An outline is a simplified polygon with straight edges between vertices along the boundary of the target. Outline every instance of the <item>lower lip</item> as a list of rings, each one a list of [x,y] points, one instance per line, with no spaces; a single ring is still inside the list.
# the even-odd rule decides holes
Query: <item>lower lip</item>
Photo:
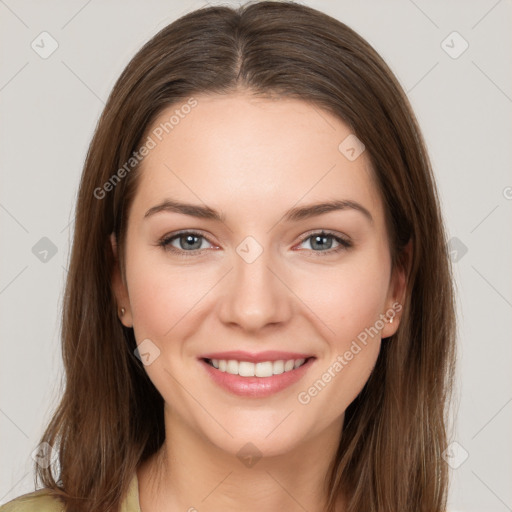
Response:
[[[302,366],[287,372],[269,377],[243,377],[218,370],[205,361],[201,359],[200,362],[212,379],[219,385],[226,390],[234,394],[239,396],[261,398],[269,396],[278,392],[292,385],[301,379],[315,360],[315,358],[309,358]]]

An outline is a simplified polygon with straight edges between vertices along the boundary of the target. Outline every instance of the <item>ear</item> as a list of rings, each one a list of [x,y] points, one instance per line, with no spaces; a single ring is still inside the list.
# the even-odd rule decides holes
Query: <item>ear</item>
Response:
[[[118,313],[121,323],[126,327],[133,327],[133,322],[127,287],[122,275],[119,263],[117,242],[115,233],[110,233],[110,240],[115,261],[112,273],[111,280],[112,288],[116,298]],[[121,313],[121,308],[124,308],[125,311],[123,315]]]
[[[412,240],[409,241],[404,248],[400,257],[400,264],[396,265],[390,280],[390,284],[388,294],[386,301],[386,310],[383,314],[387,317],[385,325],[381,332],[382,339],[387,338],[395,334],[399,326],[407,290],[407,284],[412,258],[412,251],[413,249]],[[392,323],[389,322],[392,318]]]

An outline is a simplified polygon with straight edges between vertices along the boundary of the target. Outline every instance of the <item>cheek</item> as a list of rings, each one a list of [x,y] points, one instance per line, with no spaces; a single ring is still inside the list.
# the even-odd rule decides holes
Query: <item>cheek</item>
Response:
[[[197,272],[175,265],[167,264],[164,257],[156,252],[162,249],[156,249],[149,251],[138,250],[134,248],[130,254],[131,258],[127,263],[127,278],[129,285],[130,306],[132,310],[134,331],[137,341],[147,338],[154,339],[157,343],[164,340],[166,336],[172,336],[172,330],[178,323],[187,322],[188,315],[201,298],[211,287],[208,278],[202,279]],[[194,272],[194,279],[190,278],[190,272]]]
[[[387,292],[388,275],[379,262],[367,260],[359,266],[351,265],[341,268],[335,273],[331,272],[315,280],[315,286],[310,287],[305,301],[318,318],[317,323],[329,327],[323,328],[325,344],[322,351],[322,359],[315,372],[305,384],[297,397],[298,402],[311,414],[322,418],[317,428],[322,428],[343,413],[361,391],[369,378],[379,355],[381,343],[380,331],[384,325],[380,319]]]
[[[315,272],[313,279],[297,280],[295,289],[297,294],[312,311],[317,318],[316,323],[325,325],[322,331],[329,340],[332,347],[341,350],[362,332],[376,324],[380,314],[385,312],[385,303],[388,290],[389,276],[387,261],[377,257],[378,253],[369,252],[367,256],[348,259],[337,267],[319,267]],[[380,321],[378,327],[382,328]]]

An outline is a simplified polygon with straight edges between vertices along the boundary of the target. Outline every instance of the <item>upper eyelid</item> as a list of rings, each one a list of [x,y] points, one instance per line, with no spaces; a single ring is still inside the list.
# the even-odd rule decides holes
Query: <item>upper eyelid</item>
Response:
[[[318,234],[324,234],[331,237],[335,238],[339,238],[343,241],[350,243],[352,242],[350,238],[346,235],[339,233],[326,229],[315,229],[317,230],[312,230],[301,236],[301,237],[297,243],[302,243],[307,240],[312,236]],[[209,237],[199,230],[190,229],[186,230],[187,229],[172,233],[168,235],[164,235],[160,240],[161,242],[165,242],[169,243],[180,236],[186,234],[190,234],[201,237],[208,241],[211,245],[217,245],[209,239]],[[201,250],[200,248],[195,250]],[[193,252],[192,250],[187,252]]]
[[[214,245],[215,245],[209,238],[208,236],[199,231],[192,229],[188,229],[190,230],[182,230],[165,235],[159,240],[164,241],[169,241],[177,238],[182,235],[189,234],[190,234],[201,237],[208,241],[210,243]]]

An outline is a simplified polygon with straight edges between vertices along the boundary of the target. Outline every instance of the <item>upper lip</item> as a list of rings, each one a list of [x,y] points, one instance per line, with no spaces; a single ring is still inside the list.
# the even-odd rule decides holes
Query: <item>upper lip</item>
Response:
[[[253,353],[242,351],[228,351],[224,352],[209,353],[199,357],[202,359],[234,360],[251,362],[255,363],[268,361],[306,359],[314,356],[309,354],[281,351],[265,351],[257,353]]]

